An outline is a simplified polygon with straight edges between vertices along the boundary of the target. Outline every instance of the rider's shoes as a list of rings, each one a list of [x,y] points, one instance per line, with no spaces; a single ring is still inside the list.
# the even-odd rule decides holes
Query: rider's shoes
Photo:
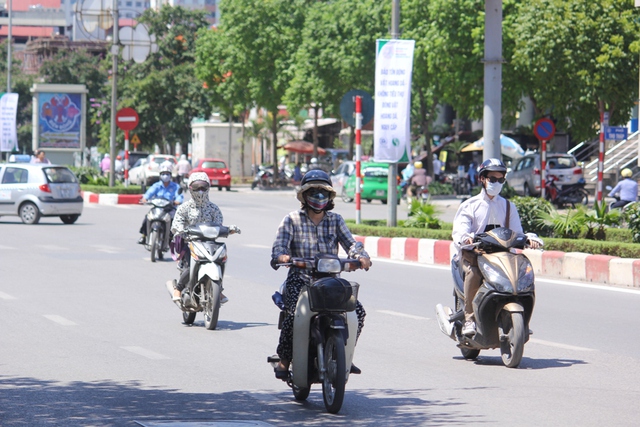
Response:
[[[463,335],[468,336],[472,336],[476,334],[476,327],[475,322],[471,321],[466,321],[461,331]]]
[[[177,289],[174,289],[172,298],[174,302],[175,301],[180,301],[181,299],[181,291]]]
[[[357,365],[352,364],[350,369],[350,373],[353,374],[361,374],[361,369],[356,366]]]
[[[143,235],[138,239],[137,243],[140,244],[145,244],[146,240],[146,236],[144,235]]]
[[[229,300],[230,299],[223,294],[221,294],[220,297],[220,303],[221,305],[227,303]]]

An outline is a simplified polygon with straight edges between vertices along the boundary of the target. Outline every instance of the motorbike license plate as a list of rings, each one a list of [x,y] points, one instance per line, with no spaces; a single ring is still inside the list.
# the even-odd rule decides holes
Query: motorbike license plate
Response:
[[[386,190],[376,190],[376,196],[384,196],[386,192],[384,191]]]
[[[218,180],[211,180],[211,185],[216,185],[218,184]]]

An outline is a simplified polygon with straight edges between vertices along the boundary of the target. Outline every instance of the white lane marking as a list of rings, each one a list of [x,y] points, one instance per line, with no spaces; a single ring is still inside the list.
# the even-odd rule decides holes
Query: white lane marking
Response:
[[[91,245],[91,247],[95,248],[97,251],[112,254],[118,253],[122,252],[122,248],[118,248],[109,246],[97,245]]]
[[[64,251],[69,250],[69,248],[56,245],[50,245],[46,244],[48,245],[35,245],[36,247],[51,251]]]
[[[2,292],[0,292],[0,299],[9,300],[14,300],[17,298]]]
[[[403,317],[412,319],[417,320],[429,320],[429,318],[424,317],[420,316],[412,315],[394,311],[386,310],[377,310],[377,312],[394,316]]]
[[[271,249],[271,246],[266,245],[252,244],[244,244],[243,246],[251,248],[266,249]]]
[[[611,285],[600,285],[550,279],[538,275],[535,282],[542,282],[560,285],[586,288],[591,289],[618,292],[640,295],[640,289],[635,289],[624,287],[618,287]],[[444,270],[451,270],[450,266],[427,264],[423,264],[414,262],[395,260],[391,260],[387,258],[372,258],[374,262],[379,262],[395,264],[407,266],[412,266]]]
[[[0,245],[0,250],[17,250],[17,248],[16,247],[12,247],[8,246]]]
[[[57,315],[42,315],[46,318],[54,322],[64,326],[72,326],[77,325],[76,323],[61,316]]]
[[[559,343],[542,340],[535,338],[529,338],[529,342],[537,344],[560,348],[568,350],[583,351],[596,351],[596,349],[582,347]]]
[[[126,346],[121,348],[133,353],[147,358],[153,360],[163,360],[170,359],[169,357],[137,346]]]
[[[113,206],[117,207],[119,209],[133,209],[133,204],[117,204]]]

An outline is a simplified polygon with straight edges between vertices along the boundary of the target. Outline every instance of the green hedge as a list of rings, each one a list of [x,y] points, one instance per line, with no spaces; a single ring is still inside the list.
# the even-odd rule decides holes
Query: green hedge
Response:
[[[606,229],[607,241],[601,241],[582,239],[574,239],[544,238],[544,249],[568,252],[580,252],[584,253],[610,255],[625,258],[635,258],[640,259],[640,245],[631,243],[632,233],[629,229]],[[442,229],[438,230],[395,227],[387,227],[385,220],[366,220],[361,224],[355,224],[355,220],[346,220],[347,225],[353,234],[365,236],[390,237],[406,237],[445,240],[452,240],[451,229]]]
[[[120,184],[113,187],[103,186],[99,185],[81,184],[82,191],[86,191],[96,193],[105,194],[103,193],[122,194],[143,194],[140,186],[136,185],[129,185],[127,188]]]

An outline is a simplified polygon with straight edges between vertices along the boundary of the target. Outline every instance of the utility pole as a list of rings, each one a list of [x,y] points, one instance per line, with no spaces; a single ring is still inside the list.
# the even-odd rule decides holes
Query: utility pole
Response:
[[[113,6],[112,10],[113,16],[112,47],[111,45],[112,63],[112,87],[110,141],[110,163],[109,186],[114,188],[115,184],[115,170],[116,148],[116,124],[117,102],[117,79],[118,65],[119,45],[118,34],[119,30],[118,13],[118,0],[113,0]]]
[[[8,29],[8,35],[7,58],[7,93],[11,93],[11,86],[12,88],[11,79],[12,57],[12,0],[7,0],[8,12],[8,22],[9,20]]]
[[[398,170],[397,163],[389,163],[388,172],[388,195],[387,199],[388,211],[388,217],[387,226],[393,227],[397,226],[397,202],[398,198],[397,189],[397,180]],[[392,0],[391,33],[391,39],[398,39],[400,35],[399,29],[400,13],[400,0]]]
[[[484,99],[483,122],[483,137],[484,141],[483,160],[491,158],[501,158],[501,146],[500,142],[501,126],[501,104],[502,82],[502,0],[485,0],[485,43],[484,48],[485,54],[484,61]]]

